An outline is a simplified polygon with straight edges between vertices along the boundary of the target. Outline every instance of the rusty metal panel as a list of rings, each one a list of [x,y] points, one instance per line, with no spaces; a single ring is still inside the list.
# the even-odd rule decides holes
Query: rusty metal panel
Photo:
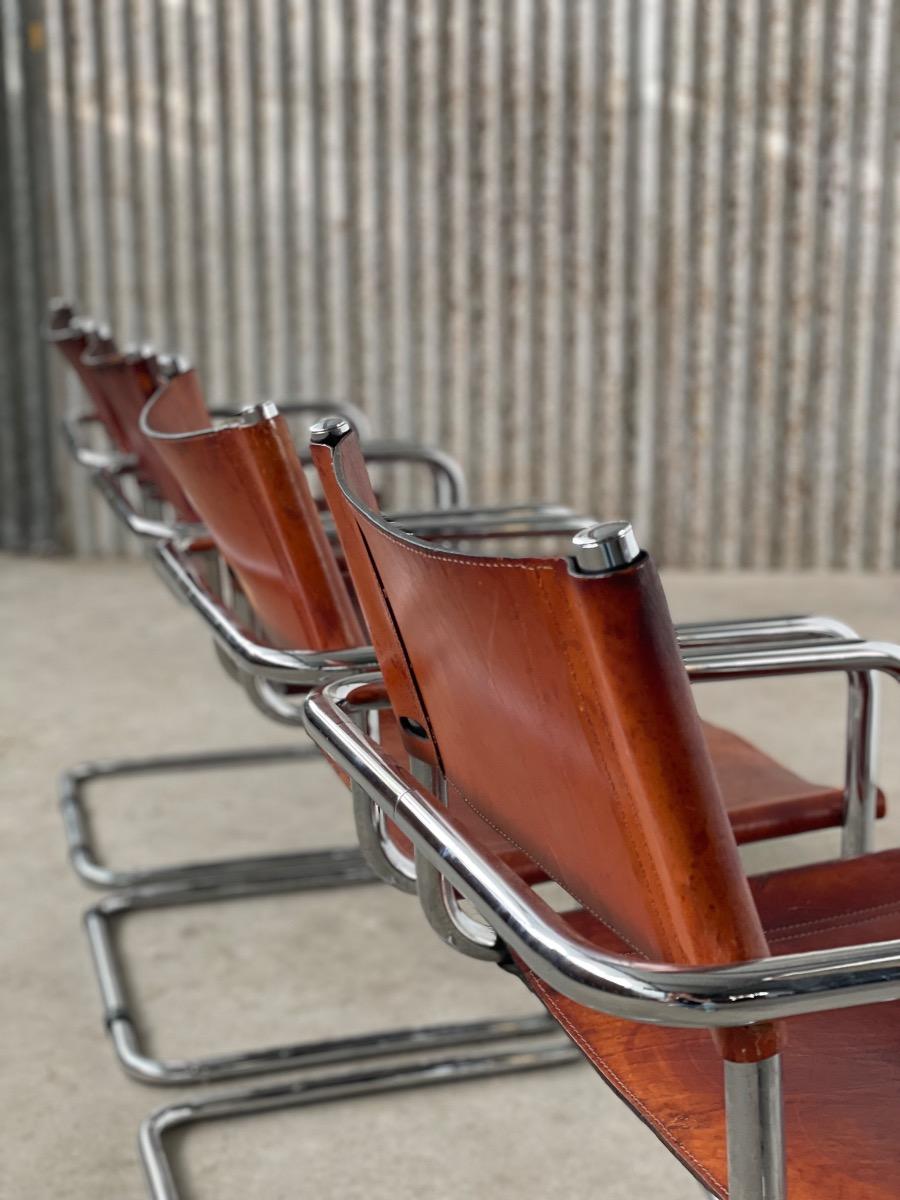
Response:
[[[128,339],[149,339],[196,360],[214,398],[245,401],[261,395],[348,396],[365,406],[378,430],[439,442],[465,462],[477,499],[561,498],[605,516],[627,514],[662,562],[693,567],[897,567],[900,444],[900,0],[509,0],[499,5],[467,0],[150,0],[108,5],[95,0],[2,0],[5,33],[27,20],[44,24],[47,132],[43,149],[24,145],[14,96],[5,111],[20,171],[45,169],[51,202],[43,215],[15,199],[18,222],[40,222],[45,262],[29,289],[71,294]],[[79,550],[121,552],[122,540],[74,475],[61,478],[72,544]],[[28,471],[47,472],[47,403],[32,367],[37,445]],[[10,492],[10,455],[0,478]]]

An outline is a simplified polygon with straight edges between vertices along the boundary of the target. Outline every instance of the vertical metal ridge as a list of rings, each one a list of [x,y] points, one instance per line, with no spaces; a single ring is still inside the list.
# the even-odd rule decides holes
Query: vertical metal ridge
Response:
[[[415,438],[434,444],[440,441],[441,404],[441,327],[440,320],[441,286],[440,243],[438,108],[439,104],[438,35],[439,10],[436,0],[415,0],[410,58],[411,75],[408,102],[416,108],[414,155],[410,184],[412,189],[411,237],[415,246],[411,249],[411,270],[416,270],[412,285],[412,339],[420,348],[418,358],[414,358],[412,378],[415,386],[411,432]]]
[[[508,92],[510,105],[510,149],[506,165],[508,197],[511,208],[509,223],[510,272],[508,276],[509,323],[506,335],[513,366],[510,374],[511,390],[505,414],[503,434],[506,445],[504,483],[516,497],[529,493],[529,460],[532,450],[530,413],[533,378],[531,367],[531,338],[534,302],[534,247],[531,235],[531,132],[533,117],[532,67],[535,50],[533,39],[529,36],[535,0],[518,0],[507,17],[510,46],[507,58],[511,77]]]
[[[807,406],[809,387],[814,301],[814,252],[817,215],[816,199],[820,162],[817,153],[819,134],[824,9],[815,5],[795,5],[792,10],[792,33],[789,112],[790,151],[787,166],[787,192],[783,250],[785,261],[782,296],[782,330],[779,386],[780,390],[779,489],[781,519],[774,530],[776,561],[787,568],[804,565],[801,536],[805,489],[804,470],[804,435],[810,416]]]
[[[337,398],[351,398],[351,358],[355,348],[348,338],[347,307],[355,302],[349,290],[347,235],[348,226],[346,173],[347,167],[343,142],[346,118],[345,111],[346,91],[343,81],[347,69],[346,48],[339,7],[328,3],[321,9],[319,35],[323,68],[320,73],[320,87],[322,122],[321,150],[324,233],[327,242],[328,292],[323,303],[328,345],[328,366],[324,383],[326,395]],[[272,253],[281,259],[279,247],[273,242]]]
[[[599,24],[596,40],[600,54],[598,89],[601,117],[597,127],[598,199],[595,282],[596,342],[597,346],[594,439],[596,448],[594,462],[594,501],[602,517],[621,513],[624,501],[621,439],[625,366],[623,358],[625,314],[623,281],[624,273],[624,176],[627,141],[627,77],[628,3],[616,0],[608,5],[596,6]]]
[[[722,160],[719,185],[720,239],[717,289],[720,297],[715,394],[717,399],[713,445],[712,499],[714,531],[712,565],[734,568],[742,564],[742,527],[746,513],[747,461],[745,450],[748,431],[746,422],[749,361],[748,332],[753,251],[752,230],[753,165],[757,148],[756,137],[757,3],[728,6],[725,33],[725,92]]]
[[[756,419],[751,427],[750,477],[755,481],[748,508],[749,526],[748,565],[760,568],[771,564],[775,527],[781,513],[776,493],[776,450],[778,438],[777,398],[781,311],[780,300],[784,270],[783,243],[784,207],[788,145],[787,100],[789,83],[790,7],[786,0],[763,0],[759,10],[757,40],[759,45],[757,83],[760,155],[756,167],[754,238],[757,258],[752,303],[754,318],[750,353],[754,366],[749,402]]]
[[[631,6],[630,52],[629,145],[626,184],[626,358],[626,413],[632,417],[623,423],[629,440],[625,450],[627,476],[625,512],[648,545],[656,545],[654,522],[655,389],[658,336],[658,308],[656,292],[659,204],[658,185],[660,118],[659,84],[661,65],[661,0]]]
[[[684,540],[685,508],[676,502],[683,486],[683,461],[686,444],[686,375],[688,328],[688,296],[690,272],[690,156],[695,5],[694,0],[678,0],[664,6],[660,66],[660,117],[657,179],[659,205],[656,292],[657,300],[656,421],[654,545],[660,548],[662,560],[680,562]]]
[[[865,508],[869,499],[867,480],[871,472],[871,436],[874,407],[872,385],[874,374],[873,347],[877,292],[877,255],[882,186],[879,157],[886,112],[883,104],[876,101],[886,86],[887,52],[890,48],[888,0],[873,0],[860,6],[855,140],[855,204],[850,223],[855,243],[855,270],[849,312],[848,344],[853,350],[847,357],[849,370],[846,397],[849,409],[844,498],[836,530],[838,541],[838,565],[858,569],[871,560]]]
[[[70,294],[89,315],[110,319],[120,340],[149,339],[198,363],[211,399],[248,401],[264,393],[348,396],[369,410],[376,431],[438,442],[464,460],[476,500],[554,499],[633,520],[661,562],[697,566],[888,568],[899,564],[900,338],[900,112],[900,0],[757,0],[720,6],[696,0],[520,0],[489,6],[474,0],[140,0],[113,6],[93,0],[3,0],[5,149],[17,168],[6,202],[5,268],[20,296],[6,336],[5,387],[29,396],[0,457],[3,542],[47,542],[55,517],[46,483],[58,468],[65,535],[78,552],[119,552],[127,543],[76,472],[50,450],[54,408],[82,404],[78,386],[31,334],[48,292]],[[419,502],[410,478],[401,482],[398,499]]]
[[[712,458],[718,313],[718,285],[717,260],[721,217],[718,194],[722,155],[722,115],[724,76],[724,6],[706,5],[695,24],[694,65],[694,103],[691,156],[691,275],[688,300],[689,320],[687,378],[687,444],[682,492],[686,507],[684,562],[697,567],[708,565],[710,550],[717,533],[713,511]]]
[[[820,165],[814,291],[815,308],[809,382],[808,410],[814,415],[805,467],[809,481],[808,520],[805,525],[807,544],[804,565],[823,567],[831,566],[836,500],[839,414],[843,398],[841,382],[844,347],[843,301],[848,260],[847,224],[852,176],[849,140],[852,124],[856,39],[855,0],[842,0],[827,14],[823,58],[829,65],[822,85],[819,159]]]
[[[890,19],[890,49],[883,143],[881,149],[881,168],[884,181],[879,255],[880,283],[876,304],[879,319],[876,325],[877,349],[876,356],[877,372],[873,382],[877,419],[874,434],[878,451],[878,468],[873,480],[875,496],[872,513],[874,529],[871,566],[882,571],[900,564],[897,539],[898,517],[898,474],[900,467],[900,307],[900,154],[900,6],[893,5]]]
[[[389,427],[394,432],[412,428],[412,384],[410,244],[410,164],[407,152],[415,153],[407,94],[409,83],[409,59],[407,41],[410,17],[406,0],[396,0],[387,13],[385,33],[386,179],[386,240],[391,267],[388,288],[391,298],[391,369],[388,383]],[[407,507],[413,504],[412,482],[404,472],[395,489],[395,503]]]
[[[382,385],[383,372],[382,320],[380,287],[383,246],[382,213],[383,193],[379,186],[378,146],[379,128],[376,74],[378,4],[361,4],[352,0],[355,11],[353,20],[355,91],[354,138],[358,164],[355,182],[357,201],[357,243],[359,247],[359,283],[357,294],[360,357],[359,388],[376,428],[384,429]]]
[[[563,286],[567,294],[567,326],[563,351],[569,358],[561,388],[568,386],[570,393],[570,419],[559,446],[567,492],[576,506],[586,509],[590,505],[593,489],[590,447],[594,388],[592,341],[591,335],[595,261],[592,249],[595,232],[593,153],[598,119],[594,73],[597,51],[591,0],[581,0],[571,11],[572,91],[569,102],[571,126],[570,177],[572,231],[565,260]]]

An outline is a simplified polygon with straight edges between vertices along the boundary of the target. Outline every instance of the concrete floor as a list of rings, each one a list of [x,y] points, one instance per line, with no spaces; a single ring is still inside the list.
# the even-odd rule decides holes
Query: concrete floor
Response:
[[[3,987],[0,991],[0,1090],[5,1138],[0,1170],[0,1198],[137,1200],[145,1192],[134,1141],[138,1123],[151,1108],[185,1094],[140,1086],[124,1077],[105,1038],[79,917],[93,897],[66,866],[55,795],[57,773],[79,759],[291,740],[294,735],[267,723],[224,676],[192,614],[174,604],[145,564],[5,560],[0,558],[0,622],[5,670],[0,691],[0,829]],[[577,1068],[209,1125],[173,1140],[185,1194],[198,1200],[365,1197],[370,1200],[477,1194],[499,1200],[524,1194],[607,1200],[650,1194],[666,1200],[700,1195],[694,1183],[589,1069]],[[130,917],[122,930],[149,1045],[164,1056],[240,1048],[415,1022],[535,1010],[524,988],[498,971],[454,956],[431,936],[411,899],[377,886],[348,891],[197,906]],[[93,808],[105,853],[122,865],[351,840],[346,795],[325,766],[105,785]],[[797,611],[833,611],[873,638],[900,637],[900,585],[896,577],[671,575],[666,579],[675,616],[684,619]],[[819,780],[841,777],[843,698],[840,679],[706,685],[696,693],[703,712],[745,733]],[[751,869],[831,855],[837,838],[831,833],[753,849],[747,859]],[[886,688],[881,779],[891,796],[900,792],[900,691]],[[880,845],[898,844],[900,806],[880,829]]]

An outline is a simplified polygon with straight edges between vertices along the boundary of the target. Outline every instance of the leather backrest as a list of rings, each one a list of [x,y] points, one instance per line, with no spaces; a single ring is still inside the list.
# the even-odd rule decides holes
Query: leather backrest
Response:
[[[87,329],[74,318],[64,323],[52,322],[46,331],[46,340],[54,345],[77,375],[89,398],[93,412],[100,420],[115,447],[123,453],[132,453],[131,447],[123,425],[114,408],[110,403],[96,371],[84,364],[83,359],[88,343]]]
[[[197,514],[180,483],[152,440],[145,436],[140,427],[140,416],[147,401],[159,387],[160,381],[154,360],[139,352],[124,354],[113,348],[92,345],[91,339],[82,358],[82,370],[93,378],[95,388],[104,396],[108,409],[114,413],[123,430],[129,451],[136,460],[136,474],[141,484],[152,489],[162,499],[172,506],[179,520],[191,523],[197,521]]]
[[[647,554],[628,567],[596,576],[577,575],[566,559],[471,557],[432,547],[393,530],[376,516],[357,439],[350,433],[336,444],[312,447],[392,701],[411,752],[436,762],[451,785],[477,813],[527,853],[583,905],[601,917],[641,954],[661,960],[693,964],[724,963],[763,956],[768,950],[720,795],[658,575]],[[736,1056],[757,1056],[743,1047]]]
[[[251,419],[212,428],[195,371],[188,371],[164,383],[146,405],[141,426],[178,480],[239,581],[257,617],[279,646],[319,651],[351,648],[367,643],[323,526],[284,417],[256,409]]]

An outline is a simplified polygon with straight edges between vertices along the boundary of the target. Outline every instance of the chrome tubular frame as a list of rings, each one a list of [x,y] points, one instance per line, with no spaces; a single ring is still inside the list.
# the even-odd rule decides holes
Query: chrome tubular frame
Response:
[[[356,781],[414,843],[417,858],[429,860],[496,931],[498,937],[551,986],[582,1005],[628,1019],[685,1028],[740,1027],[806,1013],[900,999],[900,940],[779,956],[722,967],[687,967],[634,960],[601,952],[581,936],[496,856],[474,842],[466,831],[414,777],[373,742],[356,725],[352,716],[357,693],[368,703],[380,677],[369,675],[331,684],[309,695],[305,707],[307,729],[326,754]],[[754,672],[754,658],[761,673],[822,670],[880,670],[900,679],[900,647],[879,643],[858,643],[700,656],[690,669],[698,673]]]
[[[420,905],[429,924],[443,942],[467,956],[481,960],[497,962],[503,958],[503,949],[491,927],[465,913],[460,906],[459,898],[445,877],[427,860],[416,861],[416,881]],[[410,772],[432,793],[439,796],[443,805],[447,805],[446,782],[435,767],[414,758],[410,758]]]
[[[474,842],[416,776],[392,760],[359,729],[357,695],[369,705],[377,675],[330,684],[309,696],[305,709],[308,730],[321,747],[413,841],[420,870],[425,861],[457,892],[470,901],[503,942],[549,985],[584,1006],[625,1019],[685,1028],[741,1027],[795,1015],[900,999],[900,940],[777,956],[723,967],[691,967],[647,962],[602,952],[574,931],[500,859]],[[730,1195],[733,1200],[786,1200],[780,1060],[777,1055],[758,1064],[725,1063]],[[900,646],[860,641],[827,645],[815,640],[793,646],[690,653],[685,664],[693,679],[732,678],[842,670],[860,678],[879,670],[900,681]]]
[[[220,1082],[272,1072],[346,1062],[552,1033],[555,1025],[545,1016],[491,1019],[380,1031],[344,1038],[305,1042],[192,1059],[167,1059],[150,1056],[143,1047],[128,995],[125,970],[115,947],[115,924],[129,913],[192,904],[300,892],[316,888],[344,885],[348,880],[337,881],[326,863],[319,877],[250,880],[123,890],[106,896],[85,912],[84,923],[104,1010],[104,1020],[117,1056],[128,1074],[137,1081],[155,1085]],[[365,883],[372,877],[363,868],[356,882]]]
[[[363,441],[363,449],[367,462],[372,465],[407,464],[420,464],[431,472],[434,502],[437,508],[448,508],[461,507],[467,503],[467,484],[461,467],[451,456],[436,448],[395,440]],[[298,451],[302,462],[309,463],[311,458],[307,447],[301,447]]]
[[[482,509],[452,508],[431,512],[389,513],[387,519],[406,531],[429,540],[506,540],[571,534],[583,528],[588,518],[565,506],[548,504],[524,504],[512,506],[487,507]]]
[[[728,1170],[729,1200],[787,1200],[781,1073],[781,1056],[777,1054],[760,1062],[742,1063],[726,1061],[724,1065],[726,1119],[728,1135]]]
[[[60,801],[70,860],[77,874],[88,884],[103,889],[124,888],[167,883],[202,884],[215,880],[268,880],[286,877],[300,882],[311,877],[319,887],[325,873],[332,884],[371,881],[374,877],[365,865],[357,848],[274,854],[219,860],[209,860],[129,870],[111,868],[101,861],[94,845],[84,796],[89,788],[100,781],[139,775],[191,772],[320,760],[320,752],[312,746],[228,750],[84,763],[63,773],[60,788]]]
[[[129,473],[133,473],[133,467],[115,470],[104,468],[92,471],[90,476],[91,482],[104,499],[116,518],[138,539],[151,542],[183,536],[188,530],[177,522],[163,520],[150,513],[150,499],[141,488],[142,509],[138,509],[128,497],[121,482]]]
[[[486,1078],[569,1064],[580,1060],[580,1052],[568,1043],[556,1043],[450,1059],[421,1061],[386,1068],[344,1073],[277,1086],[236,1093],[219,1094],[158,1109],[145,1119],[140,1128],[139,1146],[151,1200],[180,1200],[180,1195],[163,1138],[169,1131],[200,1122],[304,1107],[356,1097],[385,1094],[407,1089]]]
[[[854,667],[852,654],[843,670],[847,678],[848,692],[845,775],[845,808],[841,847],[842,857],[852,857],[869,852],[874,848],[877,793],[876,779],[879,700],[879,680],[876,672],[892,673],[886,665]],[[840,670],[829,664],[840,659],[842,647],[877,646],[856,637],[827,645],[828,634],[822,632],[831,622],[829,618],[805,618],[819,625],[822,656],[816,658],[816,640],[793,647],[781,638],[766,651],[755,647],[752,639],[741,638],[740,643],[717,657],[688,646],[683,646],[683,655],[689,676],[695,682],[722,679],[730,680]],[[842,634],[836,631],[833,638],[839,639]],[[743,662],[744,670],[736,669]]]
[[[274,404],[280,414],[289,419],[299,417],[312,423],[317,419],[338,413],[349,419],[362,439],[369,439],[371,432],[369,417],[356,405],[346,400],[311,399],[303,400],[291,397],[272,397],[261,403]],[[220,403],[208,409],[209,415],[214,418],[232,419],[246,410],[246,406]]]
[[[727,644],[747,644],[759,642],[776,643],[822,639],[827,640],[858,640],[859,635],[853,628],[838,619],[821,615],[784,615],[786,616],[681,623],[676,626],[677,641],[682,648],[710,648]]]
[[[97,427],[102,425],[100,419],[96,414],[86,411],[61,418],[61,427],[66,448],[74,461],[87,470],[91,471],[105,469],[114,472],[133,467],[135,463],[134,457],[112,448],[106,449],[96,449],[85,445],[79,434],[87,427]]]

